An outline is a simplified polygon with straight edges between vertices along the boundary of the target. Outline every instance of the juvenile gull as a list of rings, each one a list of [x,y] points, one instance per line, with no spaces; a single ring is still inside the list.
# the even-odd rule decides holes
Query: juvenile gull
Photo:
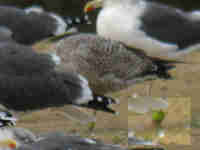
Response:
[[[149,57],[142,51],[137,49],[133,49],[126,47],[123,43],[111,40],[106,39],[100,36],[93,34],[74,34],[63,39],[56,44],[53,49],[56,53],[61,59],[61,63],[63,67],[63,70],[72,70],[72,72],[80,73],[89,79],[89,82],[92,88],[103,93],[108,92],[119,90],[128,86],[135,83],[140,80],[142,81],[146,78],[155,76],[166,79],[171,78],[167,71],[169,69],[173,66],[173,62],[170,62]],[[101,99],[98,100],[101,101]]]

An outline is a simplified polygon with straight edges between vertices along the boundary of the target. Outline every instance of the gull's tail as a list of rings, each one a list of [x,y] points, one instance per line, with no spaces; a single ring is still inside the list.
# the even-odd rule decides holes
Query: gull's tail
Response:
[[[154,57],[151,57],[151,59],[155,65],[155,70],[152,72],[155,73],[158,77],[166,79],[170,79],[171,77],[169,73],[168,72],[169,70],[174,68],[176,64],[186,64],[188,63],[180,60],[170,60],[162,59]]]

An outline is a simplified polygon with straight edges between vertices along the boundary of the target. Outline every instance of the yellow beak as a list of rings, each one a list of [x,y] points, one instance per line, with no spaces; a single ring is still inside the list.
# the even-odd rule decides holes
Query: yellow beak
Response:
[[[97,8],[103,7],[102,6],[103,2],[102,1],[104,0],[94,0],[87,2],[84,8],[84,12],[87,13],[96,9]]]
[[[15,149],[17,146],[17,144],[15,140],[9,139],[7,139],[3,141],[0,141],[0,148],[6,148],[6,147],[11,149]]]

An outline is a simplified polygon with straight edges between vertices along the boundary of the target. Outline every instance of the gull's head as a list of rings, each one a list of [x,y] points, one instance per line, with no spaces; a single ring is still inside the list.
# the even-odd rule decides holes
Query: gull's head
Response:
[[[89,1],[88,4],[87,2],[84,8],[84,11],[85,13],[95,10],[95,9],[103,7],[103,5],[106,0],[91,0],[93,1]]]
[[[14,126],[17,120],[10,112],[6,111],[0,111],[0,150],[4,149],[7,150],[11,150],[17,148],[17,143],[14,139],[14,137],[11,131],[10,130],[9,126]]]
[[[6,139],[4,140],[0,140],[0,150],[2,148],[6,149],[10,149],[11,150],[17,148],[17,142],[14,140],[10,139]]]

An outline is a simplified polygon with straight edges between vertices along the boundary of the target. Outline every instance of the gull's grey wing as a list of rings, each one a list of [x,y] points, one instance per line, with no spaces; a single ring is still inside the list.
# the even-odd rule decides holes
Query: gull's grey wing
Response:
[[[59,65],[56,66],[51,56],[46,54],[39,54],[35,52],[29,47],[10,42],[0,42],[0,66],[1,70],[0,75],[0,91],[2,92],[0,95],[0,102],[7,107],[15,110],[19,110],[23,111],[26,110],[44,108],[52,106],[60,106],[66,104],[71,104],[80,106],[84,105],[84,107],[101,110],[108,112],[114,113],[115,112],[107,107],[116,101],[106,96],[95,95],[90,88],[87,79],[79,74],[71,72],[67,70],[59,70]],[[102,98],[99,102],[98,98]]]
[[[10,29],[13,33],[12,37],[18,42],[26,44],[31,44],[37,41],[53,35],[53,32],[55,32],[57,28],[56,20],[49,15],[48,13],[44,12],[39,13],[37,12],[30,12],[28,13],[21,9],[9,6],[0,6],[0,24],[1,26],[5,26]]]
[[[175,8],[158,3],[151,2],[147,2],[147,7],[144,12],[141,16],[141,30],[142,30],[149,36],[160,41],[168,43],[176,44],[181,48],[185,48],[198,43],[200,42],[200,19],[198,20],[194,20],[189,14],[189,13],[183,11],[177,8]]]
[[[1,42],[5,41],[3,42],[8,41],[13,41],[12,38],[12,34],[13,34],[11,30],[7,27],[5,26],[1,26],[0,24],[0,42]]]
[[[42,54],[38,54],[33,51],[32,48],[14,43],[10,42],[0,42],[0,62],[1,74],[16,75],[27,75],[40,74],[40,75],[51,71],[54,69],[55,65],[53,61],[51,56]]]

